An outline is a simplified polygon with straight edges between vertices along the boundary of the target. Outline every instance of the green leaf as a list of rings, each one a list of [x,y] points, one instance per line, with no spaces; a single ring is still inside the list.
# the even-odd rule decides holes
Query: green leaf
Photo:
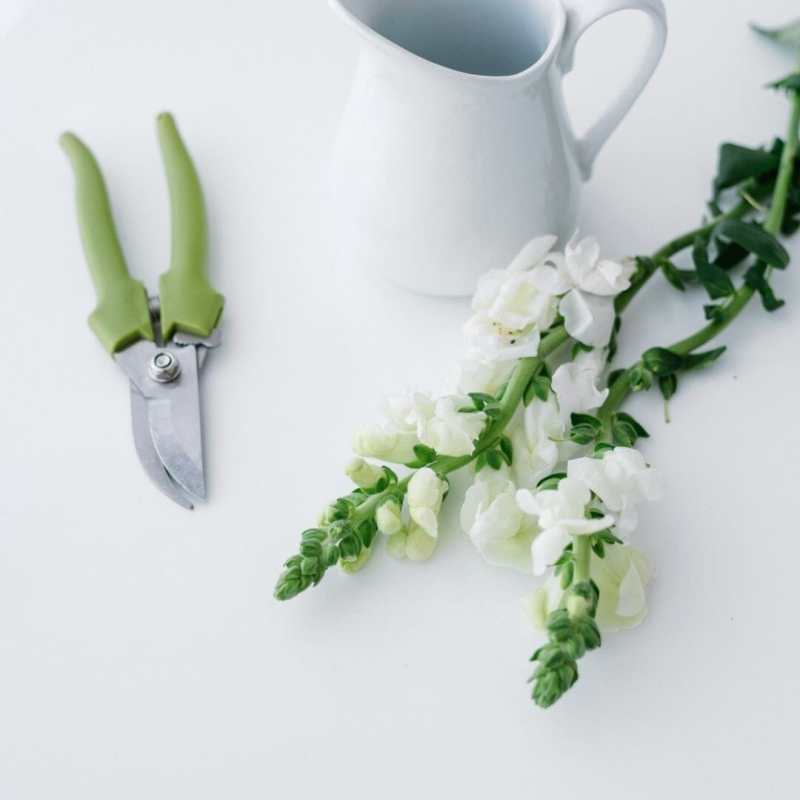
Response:
[[[559,473],[554,473],[546,477],[539,481],[536,488],[541,491],[548,490],[554,490],[558,488],[560,481],[567,477],[566,473],[563,472]]]
[[[610,443],[606,442],[598,442],[595,446],[593,452],[593,458],[601,458],[607,452],[614,449],[614,445]]]
[[[617,412],[614,417],[632,426],[639,438],[648,438],[651,436],[646,429],[635,419],[629,414],[625,412]]]
[[[637,438],[636,433],[632,426],[625,422],[617,421],[612,422],[612,436],[615,445],[621,447],[634,447]]]
[[[732,242],[718,242],[718,254],[712,263],[727,271],[732,269],[740,264],[750,256],[749,251],[737,244]]]
[[[642,365],[637,365],[629,372],[629,384],[633,392],[647,391],[651,388],[654,377],[652,372]]]
[[[477,457],[475,461],[475,470],[476,474],[486,467],[487,463],[487,456],[486,452],[481,452]]]
[[[707,245],[704,241],[699,240],[694,244],[693,257],[698,278],[712,300],[729,296],[735,293],[735,288],[730,278],[722,268],[710,262],[708,258]]]
[[[684,357],[666,348],[656,347],[648,350],[643,354],[642,361],[646,369],[654,375],[658,377],[675,373],[682,369],[684,364]]]
[[[513,446],[509,437],[504,435],[501,439],[499,445],[500,453],[508,465],[511,466],[513,462]]]
[[[493,470],[499,470],[503,467],[504,460],[499,450],[491,450],[486,455],[486,462]]]
[[[587,345],[579,341],[575,341],[572,348],[571,357],[573,361],[581,352],[590,352],[595,348],[591,345]]]
[[[672,374],[659,377],[659,388],[665,401],[669,401],[676,393],[678,385],[678,380],[677,375]]]
[[[571,415],[572,427],[570,433],[570,440],[575,443],[581,445],[590,444],[596,439],[602,428],[602,424],[600,420],[590,415],[575,413]]]
[[[800,18],[784,26],[776,28],[765,28],[754,24],[750,25],[755,32],[781,45],[797,49],[800,48]]]
[[[431,448],[422,444],[417,444],[413,449],[416,459],[412,462],[404,465],[412,469],[417,469],[426,466],[436,460],[438,454]]]
[[[473,401],[476,410],[482,410],[487,405],[495,403],[496,399],[490,395],[483,393],[479,393],[475,392],[468,395]]]
[[[692,353],[685,356],[684,365],[684,370],[691,370],[703,368],[711,364],[720,358],[726,352],[727,347],[723,346],[715,349],[699,353]]]
[[[676,267],[668,258],[663,258],[658,260],[658,264],[666,280],[675,288],[680,291],[685,291],[685,283],[681,274],[681,270]]]
[[[730,143],[725,143],[720,148],[717,173],[714,183],[714,190],[716,197],[725,189],[736,186],[747,180],[765,175],[778,169],[780,158],[773,153],[762,149],[753,149]]]
[[[772,312],[777,310],[785,305],[785,301],[776,297],[766,278],[763,265],[754,265],[745,275],[745,283],[752,288],[759,292],[765,310]]]
[[[724,311],[724,305],[720,304],[710,304],[703,306],[705,318],[710,321],[715,321],[721,318],[721,316]]]
[[[523,401],[526,407],[535,399],[546,402],[549,396],[551,389],[551,380],[549,376],[545,374],[537,374],[531,380],[526,388],[523,398]]]
[[[762,228],[754,224],[731,219],[723,221],[715,229],[715,235],[719,238],[735,243],[765,262],[769,265],[782,270],[790,263],[790,255],[780,242],[773,236]]]
[[[778,90],[793,91],[800,91],[800,72],[795,72],[777,81],[768,84],[767,87]]]

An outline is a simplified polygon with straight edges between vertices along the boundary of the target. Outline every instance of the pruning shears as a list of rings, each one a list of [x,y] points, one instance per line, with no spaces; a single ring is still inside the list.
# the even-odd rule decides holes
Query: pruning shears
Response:
[[[85,255],[97,296],[97,306],[89,318],[90,328],[129,379],[134,441],[139,458],[148,475],[163,493],[187,510],[193,508],[193,498],[206,498],[199,378],[209,350],[220,345],[219,324],[225,299],[210,286],[207,276],[207,223],[202,191],[197,173],[170,113],[157,117],[157,132],[171,198],[172,254],[169,270],[160,277],[158,297],[149,298],[144,284],[130,277],[118,238],[103,177],[91,151],[72,133],[63,134],[60,141],[75,171],[78,220]]]

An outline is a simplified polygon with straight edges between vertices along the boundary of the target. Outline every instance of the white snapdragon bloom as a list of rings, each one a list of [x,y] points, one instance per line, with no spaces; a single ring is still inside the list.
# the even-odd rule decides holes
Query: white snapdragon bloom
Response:
[[[600,592],[596,616],[597,621],[602,630],[611,631],[634,627],[641,623],[647,614],[646,588],[652,577],[652,569],[645,555],[635,547],[615,545],[606,548],[604,559],[593,558],[591,574]]]
[[[537,531],[536,523],[520,509],[516,500],[516,487],[504,471],[482,470],[466,493],[460,516],[462,528],[488,563],[500,566],[514,568],[527,573],[531,572],[531,543]]]
[[[578,240],[576,235],[566,246],[564,268],[574,287],[584,292],[597,296],[614,297],[630,287],[630,279],[636,269],[628,260],[622,263],[607,259],[601,259],[599,243],[593,236]]]
[[[424,561],[429,559],[436,549],[437,539],[429,535],[416,523],[412,522],[409,527],[390,536],[387,542],[387,552],[396,559],[408,559],[414,561]]]
[[[412,461],[415,457],[413,449],[419,442],[415,431],[409,432],[396,430],[389,426],[373,424],[364,427],[356,432],[353,442],[353,451],[361,456],[369,457],[392,463],[404,464]]]
[[[562,298],[559,304],[559,311],[563,317],[566,330],[572,337],[585,344],[597,347],[607,345],[611,335],[615,318],[614,297],[629,287],[635,268],[630,261],[618,262],[600,258],[599,245],[594,236],[580,240],[574,236],[565,249],[563,256],[551,257],[552,266],[543,266],[538,269],[538,284]]]
[[[512,443],[514,456],[512,470],[513,478],[520,488],[534,489],[541,479],[551,473],[559,459],[560,448],[558,442],[565,434],[565,426],[554,398],[550,396],[546,402],[536,400],[526,407],[519,409],[508,428],[508,435]]]
[[[572,414],[593,411],[604,403],[609,393],[608,389],[599,390],[598,385],[606,365],[606,351],[596,348],[588,352],[582,350],[573,361],[563,364],[556,369],[552,377],[552,389],[557,398],[562,420],[567,424]]]
[[[467,397],[449,396],[438,399],[434,402],[426,419],[420,418],[417,432],[421,442],[435,450],[437,454],[456,457],[470,455],[473,451],[477,440],[485,427],[487,417],[484,412],[462,412],[458,410],[471,404]]]
[[[462,394],[477,393],[483,393],[495,396],[509,379],[515,367],[515,363],[511,360],[501,361],[486,358],[479,350],[471,350],[459,365],[459,370],[457,382],[457,391]]]
[[[533,240],[527,244],[507,269],[492,269],[480,279],[472,304],[474,315],[465,324],[464,333],[473,346],[491,360],[514,360],[537,355],[541,332],[550,328],[556,316],[556,299],[539,282],[540,270],[552,257],[551,249],[557,240],[556,236],[545,236]]]
[[[368,488],[373,486],[382,478],[384,474],[383,470],[379,467],[369,463],[362,458],[356,457],[350,461],[345,470],[348,477],[358,486],[362,488]]]
[[[606,546],[605,557],[601,559],[592,554],[589,574],[599,588],[599,597],[596,620],[602,632],[611,632],[640,625],[647,613],[646,587],[652,577],[652,570],[644,554],[635,548],[625,545]],[[547,617],[563,604],[564,593],[558,576],[553,575],[531,595],[523,599],[525,612],[537,630],[545,630]]]
[[[603,459],[589,458],[581,458],[570,461],[567,470],[569,478],[579,481],[598,496],[609,510],[617,516],[616,526],[620,532],[627,533],[635,528],[637,521],[636,506],[643,501],[658,500],[662,494],[659,475],[653,468],[649,467],[641,453],[636,449],[624,447],[617,447],[604,454]]]
[[[466,397],[450,396],[435,400],[429,395],[418,391],[387,398],[384,407],[385,424],[367,426],[357,432],[353,446],[357,455],[394,463],[409,463],[415,459],[414,447],[422,443],[433,448],[440,455],[461,456],[471,454],[474,448],[474,440],[478,438],[486,422],[486,415],[482,412],[461,413],[458,409],[470,403]]]
[[[391,463],[407,463],[415,459],[414,447],[420,443],[417,431],[419,419],[431,403],[427,397],[419,393],[409,393],[388,398],[384,405],[385,422],[381,425],[374,424],[361,428],[354,437],[353,448],[357,455],[374,458]]]
[[[438,537],[438,515],[441,508],[446,490],[446,484],[432,469],[425,467],[415,472],[408,484],[407,496],[409,513],[412,520],[429,536],[435,539]]]
[[[587,518],[586,512],[591,499],[591,493],[588,487],[574,478],[568,477],[561,480],[557,489],[534,492],[524,489],[517,492],[517,500],[521,509],[537,518],[541,533],[534,539],[531,550],[534,574],[541,575],[558,560],[564,549],[572,540],[573,536],[593,534],[609,528],[614,525],[613,517],[606,515],[600,518]]]

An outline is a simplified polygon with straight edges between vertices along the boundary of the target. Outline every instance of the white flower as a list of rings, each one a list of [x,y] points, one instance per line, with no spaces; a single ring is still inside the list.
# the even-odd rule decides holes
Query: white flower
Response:
[[[374,458],[393,463],[407,463],[415,459],[414,447],[420,443],[417,431],[417,426],[420,416],[426,414],[432,406],[432,401],[421,393],[410,393],[387,398],[383,409],[386,422],[382,425],[369,425],[359,430],[354,437],[353,448],[357,455]]]
[[[611,632],[634,627],[641,623],[647,614],[646,587],[651,578],[651,568],[644,554],[635,548],[625,545],[606,546],[604,559],[592,554],[590,565],[590,576],[599,588],[599,597],[596,620],[602,632]],[[543,585],[523,600],[526,613],[537,630],[545,630],[547,617],[563,604],[564,595],[559,576],[551,575]]]
[[[407,531],[403,529],[389,537],[387,544],[387,550],[392,557],[399,559],[407,558],[414,561],[421,561],[428,560],[434,553],[437,541],[435,537],[430,536],[419,526],[412,522]]]
[[[375,519],[379,532],[384,535],[391,536],[401,531],[404,527],[401,514],[401,507],[397,500],[390,498],[381,504],[376,512]]]
[[[362,488],[368,488],[373,486],[383,477],[384,473],[382,469],[366,461],[363,458],[357,457],[350,461],[345,470],[348,477],[358,486]]]
[[[373,425],[360,429],[354,440],[354,450],[359,455],[396,463],[409,463],[415,459],[414,447],[421,443],[433,448],[440,455],[461,456],[471,454],[474,448],[474,440],[478,438],[486,423],[486,415],[482,412],[461,413],[458,409],[471,403],[466,397],[448,396],[435,400],[425,393],[415,392],[388,398],[384,408],[385,424]]]
[[[583,483],[570,477],[561,480],[557,490],[544,490],[535,493],[524,489],[517,492],[517,500],[522,510],[538,518],[538,522],[541,532],[533,541],[532,548],[533,572],[539,576],[557,561],[567,544],[571,542],[573,536],[588,535],[610,528],[614,523],[614,519],[607,515],[600,518],[588,518],[585,514],[591,498],[591,492]]]
[[[462,528],[488,563],[500,566],[513,568],[529,573],[531,569],[531,543],[537,529],[534,521],[520,510],[515,497],[516,487],[503,471],[483,470],[466,493],[460,516]]]
[[[556,236],[545,236],[533,240],[526,245],[508,268],[491,270],[480,279],[472,304],[474,315],[465,325],[464,332],[472,345],[490,359],[513,360],[524,357],[535,356],[538,351],[541,331],[551,327],[556,315],[556,303],[553,294],[543,289],[539,282],[540,270],[552,256],[551,249],[557,240]]]
[[[600,591],[596,619],[602,630],[610,631],[634,627],[642,622],[647,613],[646,588],[652,577],[652,570],[646,557],[642,552],[630,546],[615,545],[606,548],[604,559],[593,557],[592,561],[591,574]]]
[[[507,431],[513,446],[513,477],[519,487],[533,489],[541,479],[551,473],[559,459],[559,446],[557,441],[565,436],[565,425],[560,416],[558,407],[553,397],[549,397],[547,401],[543,402],[536,400],[528,406],[517,411]]]
[[[603,350],[596,348],[588,352],[582,350],[574,360],[558,367],[552,375],[552,388],[557,397],[562,420],[568,424],[571,414],[592,411],[604,403],[609,393],[608,389],[600,390],[597,385],[606,364],[606,355]]]
[[[429,536],[436,539],[438,535],[438,516],[443,500],[446,488],[445,484],[432,469],[425,467],[415,472],[408,484],[407,496],[410,518]]]
[[[459,412],[460,408],[470,405],[468,398],[455,396],[439,398],[433,405],[430,415],[424,419],[420,417],[417,434],[422,443],[434,449],[439,455],[456,456],[470,455],[474,451],[475,443],[486,425],[486,414],[482,412]]]
[[[631,286],[630,280],[635,270],[633,263],[626,261],[621,263],[606,259],[601,259],[597,240],[591,236],[579,241],[574,236],[565,249],[563,257],[554,259],[558,276],[551,274],[549,279],[552,292],[563,296],[558,309],[564,318],[566,330],[572,337],[585,344],[598,347],[607,345],[611,336],[615,317],[614,297]]]
[[[642,454],[635,448],[617,447],[605,453],[602,459],[588,458],[581,458],[568,462],[568,476],[580,482],[597,495],[609,510],[618,516],[617,527],[622,533],[629,532],[635,528],[637,520],[635,506],[645,500],[658,500],[661,494],[660,480],[657,472],[648,466]]]
[[[595,237],[587,237],[579,241],[576,234],[566,246],[564,257],[564,269],[574,287],[590,294],[601,296],[614,297],[631,286],[631,278],[636,268],[629,260],[622,263],[600,258],[600,247]]]
[[[514,362],[509,360],[503,361],[487,359],[479,350],[471,350],[459,365],[459,374],[457,382],[457,391],[463,394],[476,393],[483,393],[495,396],[511,376],[515,366]]]

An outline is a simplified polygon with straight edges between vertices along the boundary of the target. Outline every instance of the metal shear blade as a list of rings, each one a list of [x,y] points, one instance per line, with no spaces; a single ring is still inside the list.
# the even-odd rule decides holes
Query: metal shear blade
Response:
[[[181,488],[174,482],[165,468],[155,448],[150,431],[147,400],[140,394],[131,381],[130,388],[133,433],[136,450],[143,468],[152,481],[161,492],[179,505],[189,510],[194,509],[194,504]]]
[[[190,497],[205,498],[206,492],[204,473],[197,349],[195,345],[168,345],[160,347],[150,342],[140,341],[114,357],[130,379],[134,435],[139,456],[148,475],[165,494],[185,507],[193,506]],[[178,375],[165,383],[153,378],[153,366],[159,357],[171,358],[176,366]]]

